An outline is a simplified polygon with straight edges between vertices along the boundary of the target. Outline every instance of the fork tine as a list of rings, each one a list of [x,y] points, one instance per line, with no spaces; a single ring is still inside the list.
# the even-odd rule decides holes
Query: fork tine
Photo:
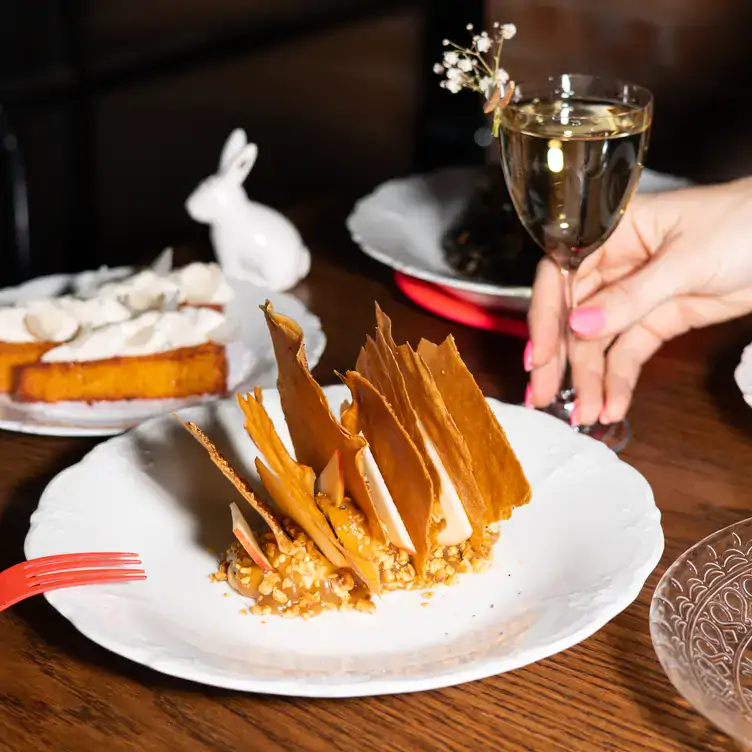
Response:
[[[139,554],[120,552],[88,552],[84,553],[60,554],[37,558],[29,561],[25,562],[25,568],[29,570],[44,567],[50,564],[62,565],[70,564],[74,562],[82,561],[95,560],[100,558],[124,560],[133,557],[138,558]]]
[[[132,575],[113,577],[115,576],[91,578],[84,578],[74,581],[63,581],[50,584],[44,587],[36,587],[31,590],[31,594],[39,594],[50,591],[60,589],[90,585],[100,584],[123,583],[141,581],[148,579],[144,573],[143,575]]]
[[[44,589],[49,585],[61,582],[75,583],[86,580],[100,581],[104,578],[114,578],[116,579],[143,576],[145,576],[145,570],[141,569],[123,568],[118,569],[93,569],[78,571],[66,571],[44,574],[28,578],[29,586],[35,589],[41,588]]]
[[[51,557],[55,560],[33,566],[25,566],[24,569],[27,576],[32,577],[42,574],[73,569],[79,569],[95,567],[111,567],[142,564],[141,558],[130,558],[132,555],[118,555],[96,554],[85,558],[77,558]]]

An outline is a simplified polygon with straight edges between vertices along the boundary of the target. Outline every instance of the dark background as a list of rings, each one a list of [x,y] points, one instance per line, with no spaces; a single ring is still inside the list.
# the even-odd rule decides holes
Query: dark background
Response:
[[[478,101],[468,94],[453,96],[439,89],[430,67],[440,57],[442,37],[464,40],[466,22],[516,22],[519,36],[506,48],[505,65],[518,80],[532,73],[572,71],[619,75],[650,87],[656,95],[656,116],[648,166],[708,183],[749,173],[752,160],[750,114],[752,0],[364,0],[0,0],[0,103],[6,153],[0,153],[0,286],[35,274],[130,262],[154,255],[166,244],[207,246],[206,228],[190,221],[182,204],[197,182],[214,170],[224,138],[239,125],[260,148],[260,158],[245,186],[250,196],[282,209],[309,197],[331,194],[350,202],[386,178],[449,163],[482,161],[485,153],[473,143],[472,133],[480,123]],[[28,255],[16,229],[23,220],[22,170],[27,178],[30,233]]]

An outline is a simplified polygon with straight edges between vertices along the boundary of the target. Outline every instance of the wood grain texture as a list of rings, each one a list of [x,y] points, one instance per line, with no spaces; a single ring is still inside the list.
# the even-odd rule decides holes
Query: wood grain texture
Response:
[[[631,414],[636,438],[623,456],[649,479],[663,514],[667,553],[635,603],[594,636],[567,652],[517,671],[464,686],[420,694],[336,701],[275,698],[217,690],[163,676],[113,655],[89,642],[41,599],[27,601],[0,616],[0,750],[12,752],[108,750],[254,752],[423,752],[505,750],[650,751],[730,751],[736,748],[678,696],[663,673],[651,646],[647,624],[651,593],[661,573],[679,553],[709,533],[748,516],[752,483],[752,411],[743,404],[731,375],[743,344],[752,339],[749,320],[694,333],[668,346],[646,367]],[[420,311],[398,294],[388,273],[358,253],[341,230],[345,208],[322,204],[295,215],[314,254],[313,271],[296,293],[322,318],[330,343],[316,374],[323,383],[334,383],[333,368],[343,371],[354,363],[365,333],[372,330],[374,298],[394,321],[396,339],[416,343],[424,336],[440,342],[450,332],[486,394],[518,402],[524,391],[523,342],[451,324]],[[40,438],[0,432],[0,568],[23,558],[22,543],[41,490],[52,475],[80,458],[96,444],[90,440]]]

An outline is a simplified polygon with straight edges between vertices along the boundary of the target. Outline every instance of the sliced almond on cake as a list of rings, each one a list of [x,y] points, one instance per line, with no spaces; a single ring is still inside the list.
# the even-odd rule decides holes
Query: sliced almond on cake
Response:
[[[473,473],[487,509],[487,522],[496,522],[510,517],[514,508],[526,504],[531,499],[531,488],[520,463],[497,419],[471,373],[461,358],[451,334],[440,346],[422,339],[418,347],[418,353],[431,374],[449,413],[463,437],[472,460]]]
[[[196,424],[184,420],[175,414],[175,416],[186,429],[204,448],[212,461],[235,487],[241,495],[262,518],[267,524],[273,533],[279,549],[284,553],[288,553],[292,547],[292,541],[268,505],[257,497],[246,480],[236,472],[227,460],[217,449],[205,433]]]
[[[384,533],[364,476],[364,452],[367,442],[360,436],[351,434],[332,414],[323,391],[309,371],[305,355],[302,330],[294,320],[274,312],[271,303],[267,302],[263,309],[273,343],[278,369],[278,386],[282,408],[298,462],[313,468],[313,472],[320,474],[336,451],[340,451],[346,489],[365,516],[372,536],[384,540]]]

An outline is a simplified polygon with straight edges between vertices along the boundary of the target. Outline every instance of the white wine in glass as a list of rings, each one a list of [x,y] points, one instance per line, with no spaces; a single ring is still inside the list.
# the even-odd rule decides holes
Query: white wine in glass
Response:
[[[566,311],[571,312],[576,305],[575,292],[576,273],[583,260],[603,245],[617,226],[638,183],[649,138],[653,104],[650,92],[644,88],[617,80],[577,74],[560,74],[535,82],[517,84],[511,102],[501,110],[500,148],[503,170],[512,201],[523,225],[540,246],[558,265],[562,272]],[[603,441],[617,452],[628,442],[630,432],[628,421],[605,425],[578,426],[577,430]],[[570,421],[577,397],[572,386],[568,355],[563,387],[546,411],[563,420]],[[566,316],[562,335],[568,351],[572,337]]]

